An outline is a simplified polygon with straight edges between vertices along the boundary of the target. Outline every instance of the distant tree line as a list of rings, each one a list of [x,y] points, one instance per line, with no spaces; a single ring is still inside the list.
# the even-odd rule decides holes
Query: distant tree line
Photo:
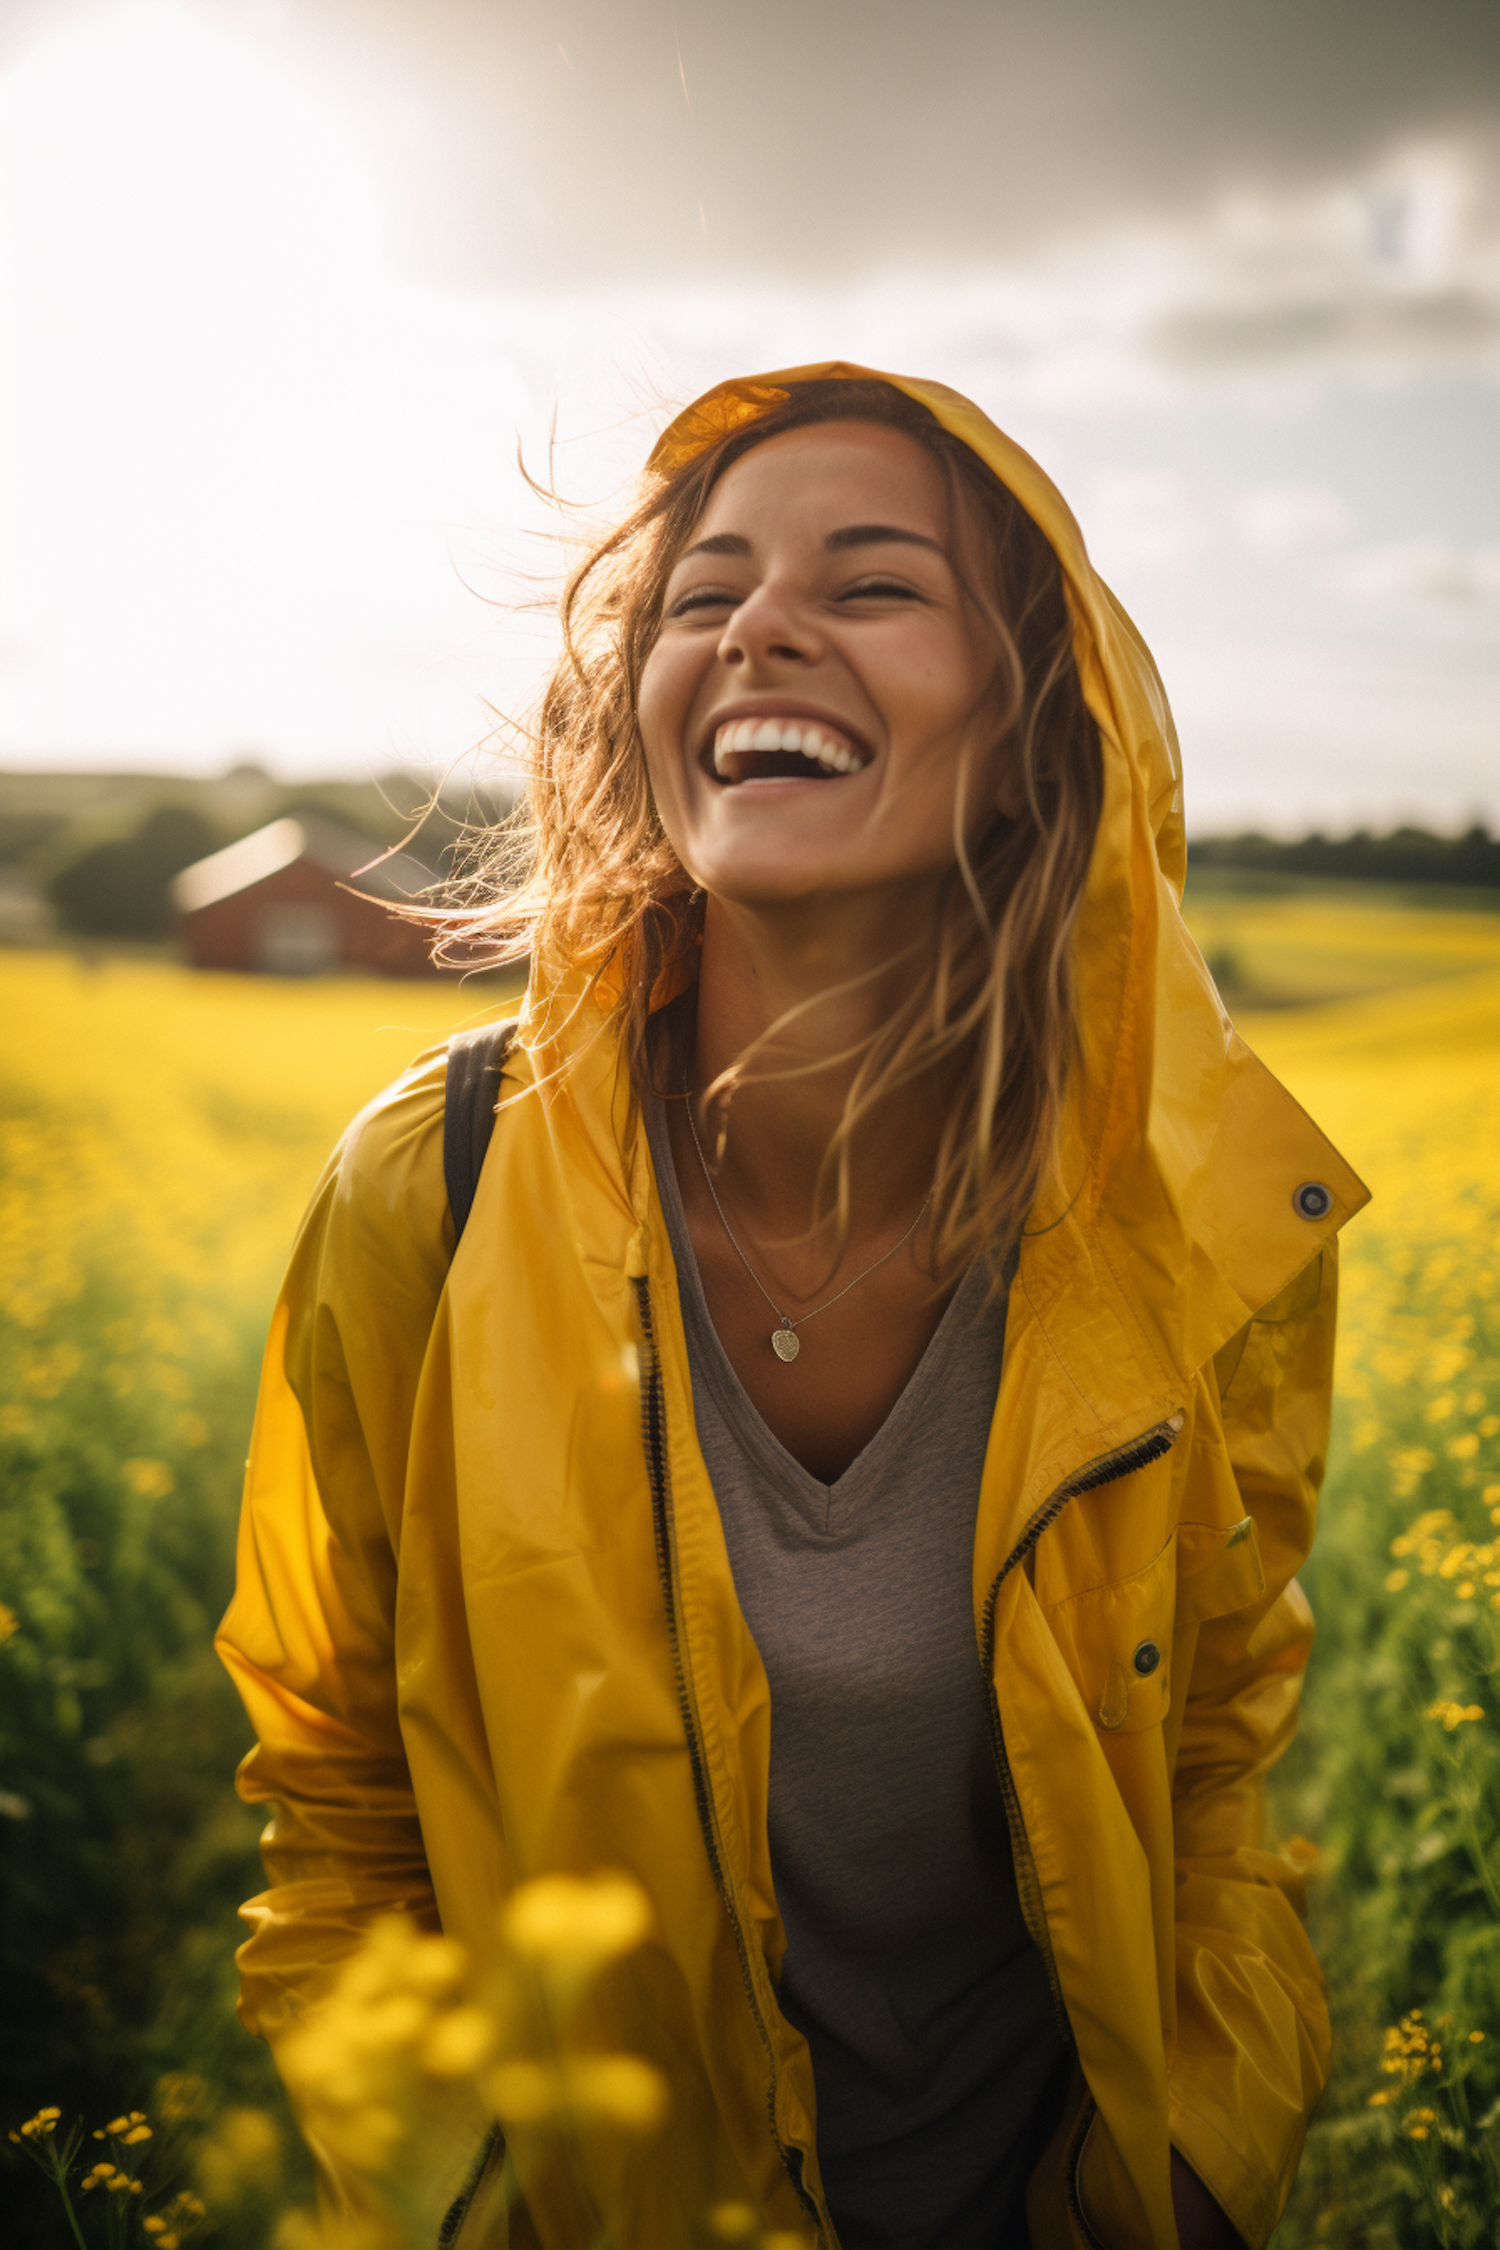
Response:
[[[1256,832],[1192,839],[1187,850],[1190,869],[1218,869],[1313,878],[1334,878],[1375,883],[1500,888],[1500,837],[1493,837],[1485,825],[1476,823],[1459,836],[1444,836],[1409,825],[1380,836],[1364,829],[1342,838],[1314,832],[1296,840],[1273,839]]]
[[[422,783],[397,775],[382,783],[331,782],[276,789],[268,782],[268,797],[255,820],[229,817],[217,794],[224,784],[163,783],[164,798],[146,804],[132,826],[101,838],[86,819],[8,811],[0,778],[0,868],[30,868],[64,929],[85,937],[157,942],[170,935],[174,919],[169,886],[174,874],[269,817],[312,814],[367,835],[375,845],[402,841],[410,828],[403,809],[424,796]],[[1409,825],[1381,835],[1363,829],[1341,838],[1316,832],[1290,841],[1254,832],[1194,838],[1188,846],[1189,867],[1194,873],[1285,880],[1333,880],[1500,891],[1500,838],[1480,823],[1453,837]],[[462,861],[465,836],[509,810],[510,795],[471,787],[465,797],[441,801],[424,826],[419,848],[432,864],[451,870]],[[87,812],[86,783],[81,792],[80,813]]]

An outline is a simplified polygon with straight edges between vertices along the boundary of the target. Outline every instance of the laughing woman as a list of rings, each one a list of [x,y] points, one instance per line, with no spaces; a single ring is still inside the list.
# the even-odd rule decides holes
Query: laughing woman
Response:
[[[654,1938],[610,1989],[600,2036],[657,2062],[674,2097],[665,2135],[635,2168],[586,2152],[584,2189],[537,2177],[506,2234],[455,2208],[448,2240],[687,2250],[724,2196],[828,2250],[1220,2250],[1264,2244],[1284,2202],[1328,2057],[1327,2020],[1293,1869],[1263,1839],[1261,1780],[1292,1731],[1312,1622],[1292,1575],[1307,1552],[1327,1430],[1338,1226],[1365,1200],[1359,1181],[1233,1033],[1179,915],[1183,811],[1170,717],[1152,665],[1040,470],[970,405],[939,386],[832,365],[723,386],[677,420],[654,452],[636,511],[577,571],[565,600],[566,650],[540,717],[526,878],[471,909],[464,927],[533,964],[500,1095],[473,1045],[424,1057],[350,1128],[303,1225],[268,1356],[247,1491],[240,1583],[221,1641],[258,1733],[240,1788],[276,1807],[242,1961],[245,2017],[274,2041],[373,1916],[396,1905],[479,1945],[512,1886],[546,1871],[630,1870],[652,1901]]]

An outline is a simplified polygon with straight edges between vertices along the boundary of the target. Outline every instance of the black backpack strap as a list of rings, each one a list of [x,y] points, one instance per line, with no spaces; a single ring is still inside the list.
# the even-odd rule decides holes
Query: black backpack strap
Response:
[[[518,1027],[517,1018],[454,1036],[449,1042],[445,1089],[444,1128],[444,1167],[449,1206],[456,1237],[461,1238],[470,1213],[493,1128],[504,1063]]]

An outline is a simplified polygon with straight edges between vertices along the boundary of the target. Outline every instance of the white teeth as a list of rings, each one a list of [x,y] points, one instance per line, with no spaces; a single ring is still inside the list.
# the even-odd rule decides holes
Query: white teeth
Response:
[[[714,771],[728,779],[732,760],[740,754],[777,752],[799,754],[832,773],[847,774],[861,771],[864,760],[849,746],[814,723],[749,718],[725,723],[716,733],[713,748]]]

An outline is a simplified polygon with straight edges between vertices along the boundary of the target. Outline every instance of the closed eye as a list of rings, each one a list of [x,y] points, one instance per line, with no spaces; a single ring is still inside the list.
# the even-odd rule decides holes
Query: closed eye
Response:
[[[877,577],[862,579],[840,591],[836,599],[846,601],[864,598],[890,598],[921,601],[927,598],[920,589],[905,581]]]
[[[669,617],[676,618],[686,616],[703,609],[732,607],[740,597],[726,589],[698,588],[683,595],[673,602],[668,612]]]

